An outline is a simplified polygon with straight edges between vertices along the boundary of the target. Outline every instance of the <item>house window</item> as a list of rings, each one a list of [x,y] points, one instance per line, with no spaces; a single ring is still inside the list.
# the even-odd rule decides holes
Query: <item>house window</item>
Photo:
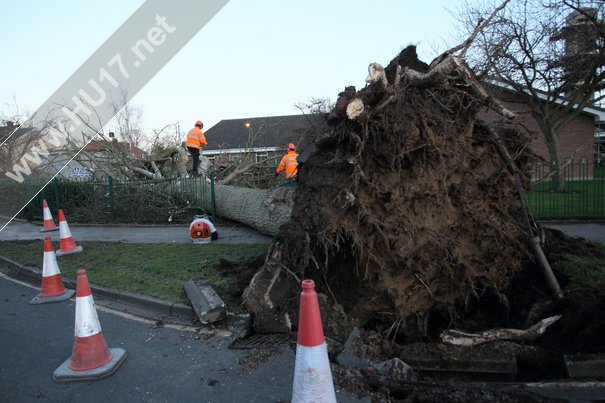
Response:
[[[258,163],[267,159],[268,158],[268,154],[265,150],[264,152],[256,152],[255,161],[257,163]]]
[[[232,163],[240,163],[242,160],[242,155],[238,153],[230,153],[229,156],[229,162]]]

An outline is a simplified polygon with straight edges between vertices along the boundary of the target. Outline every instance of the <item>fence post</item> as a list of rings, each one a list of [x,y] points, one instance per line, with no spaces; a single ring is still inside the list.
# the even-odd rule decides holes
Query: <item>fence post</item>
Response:
[[[215,176],[214,172],[210,172],[210,180],[211,190],[210,188],[211,193],[212,221],[215,222],[216,218],[216,209],[215,188]]]
[[[27,219],[31,221],[32,220],[34,219],[34,209],[35,197],[29,201],[29,202],[27,206]],[[30,183],[28,179],[27,179],[23,182],[25,183],[26,199],[28,200],[30,199],[31,189]]]
[[[61,203],[60,195],[58,178],[56,176],[53,180],[53,187],[55,199],[56,206],[56,210],[60,209],[62,208]]]
[[[112,176],[108,176],[108,186],[109,202],[110,216],[110,220],[113,221],[115,220],[115,212],[114,197],[113,180]]]

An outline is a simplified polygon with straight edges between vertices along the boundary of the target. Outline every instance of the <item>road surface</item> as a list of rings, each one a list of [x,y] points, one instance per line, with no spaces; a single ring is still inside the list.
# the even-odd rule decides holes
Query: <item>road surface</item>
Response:
[[[73,300],[56,304],[31,305],[27,302],[37,294],[37,290],[1,276],[0,284],[0,401],[5,402],[197,402],[267,402],[290,401],[295,354],[288,344],[270,353],[262,350],[234,350],[227,348],[235,336],[211,336],[196,332],[197,328],[183,328],[176,326],[156,327],[153,323],[127,318],[96,305],[103,334],[110,348],[119,347],[127,351],[128,357],[122,367],[111,377],[92,382],[59,384],[52,380],[52,372],[71,355],[74,338],[75,304]],[[360,401],[339,390],[337,394],[339,402],[353,402]]]

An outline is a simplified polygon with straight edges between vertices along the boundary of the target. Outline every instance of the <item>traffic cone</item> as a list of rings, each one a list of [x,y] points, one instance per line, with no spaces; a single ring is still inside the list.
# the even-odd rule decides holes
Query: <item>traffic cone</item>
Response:
[[[50,210],[47,203],[46,199],[43,199],[43,220],[44,218],[43,228],[39,231],[42,232],[46,232],[59,230],[59,227],[56,226]]]
[[[322,325],[315,285],[312,280],[303,280],[299,314],[298,335],[293,386],[292,403],[301,402],[336,402],[335,394],[329,360]]]
[[[89,283],[84,269],[78,270],[76,293],[75,338],[72,355],[53,372],[53,379],[58,382],[97,380],[107,377],[116,372],[127,356],[126,351],[120,348],[108,348],[102,333]]]
[[[60,243],[60,249],[56,252],[56,256],[60,256],[82,252],[83,249],[82,246],[77,246],[73,239],[62,209],[60,209],[59,212]]]
[[[46,236],[44,240],[43,271],[42,269],[42,285],[40,293],[28,302],[31,304],[40,304],[65,301],[73,296],[75,292],[74,290],[65,289],[55,255],[55,253],[50,236]]]

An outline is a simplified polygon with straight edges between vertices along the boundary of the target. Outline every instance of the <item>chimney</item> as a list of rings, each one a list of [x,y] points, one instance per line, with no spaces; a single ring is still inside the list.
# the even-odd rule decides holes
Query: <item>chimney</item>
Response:
[[[565,26],[551,39],[564,41],[564,49],[562,57],[560,61],[560,66],[564,68],[565,78],[569,86],[566,96],[570,96],[584,81],[587,74],[590,74],[591,68],[599,56],[598,31],[594,24],[598,21],[599,17],[597,8],[581,8],[570,13],[565,19]]]
[[[566,57],[573,57],[589,55],[597,51],[597,42],[598,34],[591,20],[597,20],[597,9],[593,8],[585,8],[571,13],[566,17],[566,24],[562,36],[565,41],[565,51]]]

